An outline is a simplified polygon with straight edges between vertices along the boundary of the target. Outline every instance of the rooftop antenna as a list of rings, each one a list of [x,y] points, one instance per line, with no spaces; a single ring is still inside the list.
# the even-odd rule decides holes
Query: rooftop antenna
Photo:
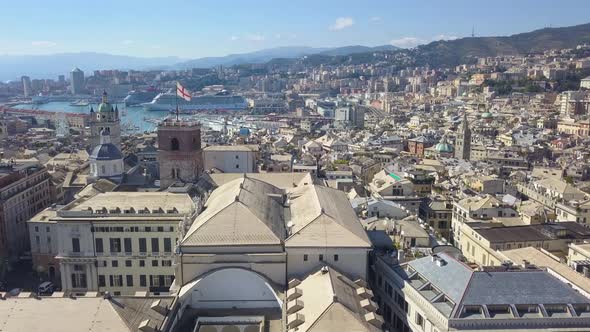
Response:
[[[474,28],[474,24],[472,27],[472,31],[471,36],[472,38],[475,37],[475,33],[474,30],[475,32]]]

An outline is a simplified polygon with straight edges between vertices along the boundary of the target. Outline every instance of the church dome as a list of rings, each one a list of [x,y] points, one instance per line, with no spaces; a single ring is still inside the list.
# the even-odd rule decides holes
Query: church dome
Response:
[[[448,153],[453,152],[453,146],[447,142],[446,137],[443,137],[443,138],[439,143],[435,145],[435,150],[440,153]]]
[[[106,91],[104,91],[102,97],[102,101],[99,105],[98,108],[98,112],[112,112],[114,111],[112,106],[108,101],[107,95]]]
[[[491,112],[487,111],[488,112],[484,112],[481,116],[481,118],[486,119],[491,119],[493,116]]]
[[[121,152],[117,147],[117,146],[111,143],[109,138],[109,134],[104,130],[101,134],[101,144],[97,146],[93,149],[89,159],[95,160],[99,160],[103,161],[110,160],[119,160],[124,158]]]
[[[102,144],[95,147],[92,152],[90,158],[97,160],[114,160],[123,159],[123,156],[119,149],[112,143],[105,143],[107,144]]]

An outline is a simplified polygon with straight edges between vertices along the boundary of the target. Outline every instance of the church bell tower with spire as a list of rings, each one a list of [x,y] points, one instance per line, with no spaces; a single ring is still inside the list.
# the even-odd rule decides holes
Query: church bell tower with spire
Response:
[[[463,120],[458,130],[455,145],[455,158],[462,160],[470,160],[471,144],[471,130],[470,130],[466,112],[464,111]]]
[[[119,111],[117,106],[113,107],[108,101],[108,96],[105,90],[103,93],[101,102],[96,111],[91,106],[90,113],[90,136],[89,140],[91,152],[96,146],[100,145],[101,139],[101,133],[105,133],[110,136],[110,140],[119,150],[120,148],[121,137]]]

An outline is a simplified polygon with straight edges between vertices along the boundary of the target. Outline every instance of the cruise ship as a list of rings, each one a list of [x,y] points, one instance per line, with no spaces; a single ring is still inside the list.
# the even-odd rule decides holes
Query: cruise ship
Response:
[[[176,109],[176,104],[178,101],[178,108],[182,111],[199,111],[222,110],[242,110],[247,108],[248,104],[244,97],[233,95],[216,95],[194,96],[189,102],[179,97],[178,99],[174,93],[159,93],[151,102],[141,104],[146,111],[170,111]]]
[[[142,91],[138,90],[133,90],[125,97],[124,102],[125,106],[129,106],[138,105],[149,102],[155,98],[158,93],[157,91],[153,90]]]

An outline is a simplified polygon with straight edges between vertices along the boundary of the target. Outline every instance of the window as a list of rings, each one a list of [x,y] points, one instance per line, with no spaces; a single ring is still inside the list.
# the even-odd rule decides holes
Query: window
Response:
[[[121,240],[118,238],[111,238],[109,239],[110,243],[110,251],[113,253],[117,253],[121,252]]]
[[[105,276],[103,275],[99,275],[98,278],[98,286],[101,287],[106,287],[106,283]]]
[[[146,275],[140,275],[140,286],[142,287],[146,287],[147,285],[146,279]]]
[[[124,238],[124,249],[126,253],[131,253],[132,251],[132,245],[131,238]]]
[[[118,267],[118,261],[116,260],[114,260],[111,262],[112,266],[113,267]]]
[[[235,159],[239,159],[239,156],[237,155],[235,155]]]
[[[139,249],[140,253],[146,253],[147,251],[147,246],[146,239],[144,238],[140,238],[139,241]]]
[[[132,261],[130,260],[126,260],[125,262],[125,266],[128,267],[132,267]]]
[[[159,239],[157,238],[152,238],[151,240],[151,244],[152,252],[154,253],[158,253],[159,251]]]
[[[164,267],[168,267],[172,266],[172,261],[170,260],[163,260],[162,262],[162,266]]]
[[[179,140],[176,138],[172,138],[171,141],[171,149],[172,151],[176,151],[179,150]]]
[[[340,255],[336,254],[334,256],[334,261],[338,261],[339,260],[339,256]]]
[[[133,287],[133,276],[131,275],[127,275],[126,277],[126,281],[127,287]]]
[[[72,251],[76,253],[79,253],[80,251],[80,243],[79,238],[72,238]]]
[[[239,169],[239,164],[236,164],[236,167],[234,168]]]
[[[323,261],[324,259],[324,255],[323,254],[319,254],[319,261]]]
[[[72,288],[86,288],[87,286],[86,278],[86,274],[82,273],[73,273],[71,274]]]
[[[158,260],[152,260],[152,265],[153,267],[157,267],[158,265]]]
[[[35,226],[35,232],[39,232],[39,227],[37,226]]]
[[[102,253],[104,252],[103,239],[101,238],[96,238],[95,240],[95,244],[96,252],[98,253]]]
[[[145,260],[140,260],[139,263],[140,268],[141,267],[145,267]]]
[[[101,175],[107,174],[106,173],[106,169],[105,165],[102,165],[101,168]]]
[[[171,239],[169,238],[164,238],[164,252],[169,253],[172,251],[171,246]]]
[[[113,286],[116,287],[123,287],[123,276],[121,275],[116,275],[114,276],[113,277]]]
[[[424,328],[424,318],[420,314],[416,312],[416,316],[415,321],[416,324],[422,327],[423,330]]]
[[[308,254],[304,254],[303,256],[303,260],[306,261],[308,261]]]

